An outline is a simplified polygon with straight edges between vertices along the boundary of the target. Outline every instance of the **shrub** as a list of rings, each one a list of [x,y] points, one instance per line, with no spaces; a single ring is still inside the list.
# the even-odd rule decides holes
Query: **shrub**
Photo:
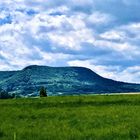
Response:
[[[45,87],[41,87],[40,92],[40,97],[47,97],[47,92]]]
[[[14,95],[9,94],[7,91],[1,90],[0,93],[0,99],[5,99],[14,98]]]

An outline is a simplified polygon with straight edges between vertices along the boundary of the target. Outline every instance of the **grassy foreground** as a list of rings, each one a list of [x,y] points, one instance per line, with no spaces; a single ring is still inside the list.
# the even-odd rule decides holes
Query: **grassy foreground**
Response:
[[[96,95],[98,96],[78,96],[56,97],[50,97],[39,99],[18,99],[4,100],[0,100],[0,140],[131,140],[140,139],[140,95],[124,95],[102,96]]]

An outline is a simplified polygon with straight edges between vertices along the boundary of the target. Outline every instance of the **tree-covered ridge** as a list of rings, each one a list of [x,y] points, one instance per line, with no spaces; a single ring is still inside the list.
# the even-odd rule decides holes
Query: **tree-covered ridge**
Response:
[[[136,84],[132,84],[114,81],[114,80],[107,79],[100,76],[94,72],[89,69],[82,67],[57,67],[39,66],[33,65],[35,66],[29,66],[23,69],[24,70],[14,71],[1,71],[0,74],[0,88],[11,94],[26,96],[35,96],[39,95],[39,91],[42,86],[46,88],[48,93],[48,95],[63,95],[74,94],[101,93],[105,93],[126,92],[139,92],[140,90],[140,85]]]

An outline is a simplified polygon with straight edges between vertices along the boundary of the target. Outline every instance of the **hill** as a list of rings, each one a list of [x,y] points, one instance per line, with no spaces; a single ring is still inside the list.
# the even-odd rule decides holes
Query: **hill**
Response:
[[[40,87],[42,86],[46,87],[49,94],[50,95],[61,95],[80,94],[84,94],[89,93],[87,94],[93,93],[111,93],[132,92],[139,92],[140,90],[140,85],[138,84],[133,84],[115,81],[113,80],[104,78],[97,74],[91,70],[83,67],[55,67],[41,66],[34,65],[26,67],[22,70],[16,71],[0,71],[0,88],[1,88],[7,91],[11,94],[16,94],[24,96],[37,96],[39,92]]]

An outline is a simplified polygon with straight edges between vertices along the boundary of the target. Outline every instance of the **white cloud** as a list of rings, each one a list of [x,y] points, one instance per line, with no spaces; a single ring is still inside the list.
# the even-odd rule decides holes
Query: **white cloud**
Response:
[[[0,19],[4,19],[5,18],[9,15],[6,11],[2,11],[1,13],[0,11]]]
[[[127,23],[123,22],[124,25],[120,25],[120,21],[118,24],[119,16],[115,17],[108,9],[106,13],[103,9],[105,8],[99,10],[98,7],[105,5],[101,0],[96,1],[90,0],[71,0],[65,1],[57,0],[59,1],[43,0],[30,1],[24,0],[5,0],[0,2],[0,20],[10,16],[12,23],[10,24],[4,24],[0,25],[0,60],[1,70],[22,68],[28,65],[34,64],[59,66],[60,65],[76,65],[88,67],[105,77],[121,80],[133,82],[134,81],[138,81],[139,77],[139,71],[131,71],[132,68],[137,69],[134,65],[139,65],[138,61],[140,54],[139,42],[140,36],[140,22],[131,22]],[[129,66],[129,61],[134,61],[132,67]],[[115,64],[117,59],[120,59],[119,63]],[[113,67],[109,64],[112,63],[115,65]],[[125,62],[127,63],[127,66],[123,66]],[[110,0],[106,0],[107,3],[111,2]],[[120,71],[120,67],[123,67],[122,71]],[[98,6],[99,3],[102,3],[102,5]],[[91,59],[91,61],[83,59]],[[133,3],[129,1],[128,4]],[[116,3],[116,1],[111,3]],[[138,75],[138,78],[135,76]]]
[[[122,31],[127,32],[128,35],[130,34],[131,36],[130,37],[128,36],[128,38],[126,38],[131,40],[134,39],[140,39],[140,22],[137,23],[133,23],[126,25],[124,25],[118,28],[118,30],[124,30]]]
[[[119,67],[114,67],[114,68],[110,66],[106,66],[95,64],[97,63],[92,60],[87,60],[83,61],[79,60],[75,60],[73,61],[69,61],[68,64],[70,66],[77,66],[86,67],[92,70],[98,74],[99,74],[104,77],[109,78],[114,78],[115,75],[113,71],[116,71],[114,70],[119,69]]]
[[[131,82],[136,83],[140,83],[139,78],[140,80],[140,66],[135,66],[129,67],[126,69],[120,71],[120,67],[118,66],[112,66],[98,65],[92,60],[81,61],[79,60],[75,60],[73,61],[69,61],[68,64],[70,66],[78,66],[85,67],[89,68],[98,74],[104,77],[112,79],[119,81]]]
[[[140,36],[140,22],[138,23],[133,23],[125,25],[120,26],[105,32],[99,35],[102,37],[102,38],[112,40],[128,41],[133,40],[131,39],[139,38]]]
[[[140,38],[140,23],[130,23],[132,24],[124,25],[120,26],[105,32],[100,34],[101,40],[96,42],[97,45],[101,46],[101,45],[106,47],[111,48],[117,51],[119,51],[124,55],[126,55],[126,57],[134,59],[138,57],[140,54],[140,50],[138,41]]]
[[[81,15],[70,16],[68,17],[65,15],[52,16],[45,13],[42,13],[38,14],[33,18],[31,20],[27,21],[25,26],[23,26],[27,28],[26,30],[31,33],[32,37],[39,40],[40,39],[48,39],[54,44],[57,46],[61,46],[63,49],[63,47],[67,49],[78,50],[82,47],[80,46],[81,42],[90,42],[94,40],[92,30],[87,28],[85,23],[84,21],[84,17]],[[42,26],[44,30],[40,30],[41,28]]]
[[[129,67],[125,69],[119,73],[117,73],[116,77],[117,79],[121,79],[123,81],[136,83],[140,83],[140,79],[139,81],[140,77],[140,66],[131,66],[133,67]]]
[[[87,21],[90,23],[98,25],[101,24],[105,24],[110,22],[114,20],[114,19],[111,15],[99,12],[96,12],[92,13],[92,14],[88,16]]]
[[[104,33],[100,35],[101,37],[101,38],[109,40],[113,40],[111,41],[116,40],[121,41],[125,39],[126,39],[126,34],[124,32],[118,31],[112,31],[114,30],[110,31]]]

